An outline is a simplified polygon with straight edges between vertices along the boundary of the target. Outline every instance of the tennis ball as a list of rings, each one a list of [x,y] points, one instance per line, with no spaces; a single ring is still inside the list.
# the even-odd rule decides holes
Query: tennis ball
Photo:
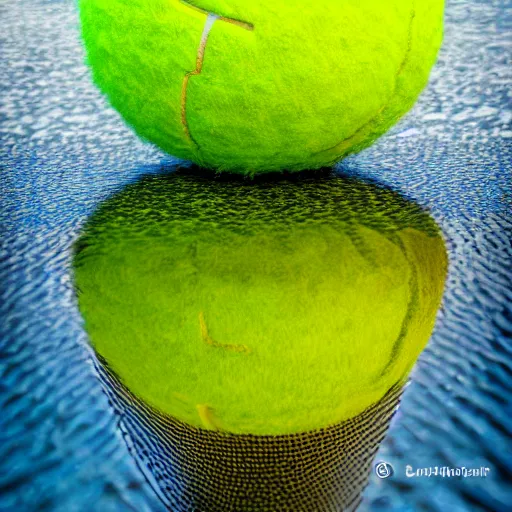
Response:
[[[251,174],[284,169],[294,171],[331,165],[345,156],[368,146],[409,110],[425,85],[442,39],[443,0],[327,0],[320,2],[298,0],[80,0],[82,32],[94,80],[113,105],[142,138],[152,142],[168,153],[217,170]]]
[[[247,183],[178,173],[168,176],[147,178],[111,198],[91,217],[77,245],[74,265],[79,304],[93,346],[132,393],[156,409],[192,426],[229,432],[274,435],[308,431],[332,425],[356,415],[381,399],[391,387],[403,382],[430,335],[442,292],[446,269],[445,245],[433,220],[418,207],[390,191],[333,176]]]

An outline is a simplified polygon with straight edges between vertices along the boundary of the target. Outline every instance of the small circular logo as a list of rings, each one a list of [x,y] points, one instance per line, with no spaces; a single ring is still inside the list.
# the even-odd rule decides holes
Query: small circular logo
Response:
[[[390,463],[384,462],[380,462],[375,465],[375,472],[378,478],[384,479],[388,478],[393,475],[394,471],[393,472],[393,468]]]

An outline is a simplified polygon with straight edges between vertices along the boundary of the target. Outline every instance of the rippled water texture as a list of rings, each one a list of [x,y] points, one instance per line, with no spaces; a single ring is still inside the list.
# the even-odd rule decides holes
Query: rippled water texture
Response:
[[[2,242],[0,266],[1,322],[0,509],[8,511],[41,510],[162,510],[162,506],[140,468],[121,417],[116,416],[101,388],[71,282],[71,248],[85,222],[101,202],[146,175],[172,171],[177,162],[137,140],[92,86],[78,39],[77,15],[72,1],[21,0],[0,3],[0,54],[2,71],[0,121],[2,181],[0,215]],[[505,511],[512,502],[511,467],[512,439],[511,280],[511,184],[510,39],[512,10],[505,2],[447,1],[445,43],[429,86],[412,112],[372,148],[347,160],[336,169],[342,174],[387,185],[428,209],[443,231],[449,256],[449,273],[444,301],[433,337],[417,364],[397,415],[376,459],[391,463],[395,475],[383,480],[373,475],[360,510]],[[407,478],[406,467],[458,466],[491,468],[487,478]]]

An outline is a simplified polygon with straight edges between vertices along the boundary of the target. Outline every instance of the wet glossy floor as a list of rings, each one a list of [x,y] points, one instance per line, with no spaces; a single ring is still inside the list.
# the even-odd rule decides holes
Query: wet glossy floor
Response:
[[[2,81],[0,120],[2,180],[0,214],[2,241],[0,272],[2,330],[0,447],[0,510],[158,510],[163,507],[141,472],[122,437],[122,422],[111,410],[94,369],[71,282],[71,247],[85,221],[103,200],[145,175],[173,171],[176,162],[137,140],[91,85],[78,40],[78,23],[73,1],[20,0],[0,7],[0,55],[7,79]],[[504,510],[512,502],[511,465],[512,363],[510,341],[512,329],[511,294],[511,185],[510,38],[512,10],[482,2],[451,1],[447,7],[445,44],[430,84],[413,111],[372,148],[340,164],[338,172],[389,186],[428,209],[444,232],[450,261],[447,289],[435,333],[417,365],[399,411],[376,459],[391,463],[395,474],[386,480],[372,476],[361,510]],[[489,467],[487,478],[407,477],[407,465],[414,469],[441,466]]]

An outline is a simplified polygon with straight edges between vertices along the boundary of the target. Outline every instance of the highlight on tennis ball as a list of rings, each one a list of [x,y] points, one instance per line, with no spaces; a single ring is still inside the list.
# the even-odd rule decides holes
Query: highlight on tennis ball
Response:
[[[79,305],[93,347],[130,391],[152,408],[195,428],[234,434],[285,435],[327,428],[358,415],[383,398],[392,387],[402,386],[431,333],[443,290],[447,262],[443,239],[433,219],[413,203],[386,189],[332,175],[317,178],[283,179],[246,183],[243,179],[208,179],[189,172],[143,179],[105,202],[89,220],[77,244],[74,265]]]
[[[216,170],[253,174],[272,171],[313,169],[331,165],[348,155],[369,146],[411,108],[426,83],[442,40],[443,0],[326,0],[319,2],[306,0],[79,0],[82,32],[94,81],[137,134],[170,154]]]

